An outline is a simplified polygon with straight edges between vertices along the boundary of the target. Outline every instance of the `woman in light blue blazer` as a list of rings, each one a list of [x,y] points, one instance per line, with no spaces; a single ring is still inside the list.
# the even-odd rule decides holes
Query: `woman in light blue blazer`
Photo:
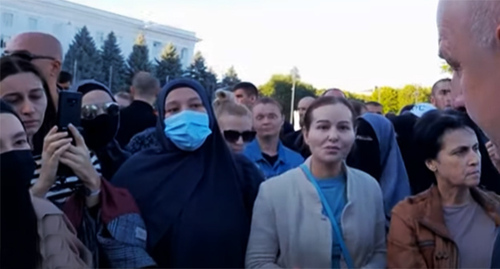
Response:
[[[361,171],[346,166],[344,161],[355,141],[352,106],[344,99],[332,97],[321,97],[313,102],[305,114],[304,123],[304,138],[311,150],[312,155],[303,165],[262,183],[254,207],[252,223],[246,258],[246,268],[386,268],[386,245],[385,218],[382,194],[378,183],[369,175]]]

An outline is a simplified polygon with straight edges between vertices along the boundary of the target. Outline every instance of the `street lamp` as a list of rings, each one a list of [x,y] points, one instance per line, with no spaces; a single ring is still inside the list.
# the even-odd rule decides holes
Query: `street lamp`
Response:
[[[292,82],[291,95],[291,102],[290,119],[290,123],[293,124],[294,112],[294,107],[295,91],[296,81],[299,77],[299,72],[297,68],[298,67],[293,67],[291,71]]]

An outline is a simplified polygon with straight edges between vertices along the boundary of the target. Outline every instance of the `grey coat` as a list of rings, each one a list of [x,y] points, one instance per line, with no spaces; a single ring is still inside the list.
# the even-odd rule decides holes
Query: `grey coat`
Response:
[[[246,258],[246,268],[331,268],[332,236],[332,230],[330,221],[322,212],[323,208],[317,191],[300,168],[296,168],[262,183],[254,207],[252,223]],[[382,194],[378,183],[369,175],[359,170],[343,166],[347,176],[347,203],[342,213],[341,222],[343,237],[352,259],[356,268],[386,268],[386,239],[385,218]],[[342,257],[340,266],[347,267]],[[304,163],[310,166],[310,158]]]

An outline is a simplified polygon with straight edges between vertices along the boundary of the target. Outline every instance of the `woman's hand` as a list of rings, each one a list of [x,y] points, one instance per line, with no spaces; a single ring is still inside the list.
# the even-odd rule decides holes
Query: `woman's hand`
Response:
[[[38,197],[44,198],[46,194],[55,181],[61,155],[69,149],[71,145],[72,138],[67,138],[69,133],[65,132],[57,132],[58,129],[55,125],[49,132],[44,139],[41,165],[40,174],[39,178],[31,189],[32,194]]]
[[[500,172],[500,153],[497,146],[491,141],[490,141],[486,143],[486,148],[488,152],[490,158],[492,162],[498,171]]]
[[[92,164],[90,158],[90,154],[88,149],[84,141],[84,139],[79,132],[74,126],[70,124],[69,128],[74,138],[76,146],[70,145],[68,149],[61,155],[60,161],[64,164],[71,168],[77,177],[82,180],[85,186],[91,191],[96,191],[100,189],[101,185],[101,178],[99,174],[95,169]]]

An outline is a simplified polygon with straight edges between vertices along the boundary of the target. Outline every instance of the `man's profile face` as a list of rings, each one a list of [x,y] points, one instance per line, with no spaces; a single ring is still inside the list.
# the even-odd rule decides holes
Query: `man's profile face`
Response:
[[[447,81],[443,81],[438,83],[431,97],[431,103],[439,109],[443,109],[450,108],[452,107],[453,101],[451,86],[451,82]]]
[[[248,93],[243,89],[237,89],[234,91],[234,95],[238,103],[245,105],[250,108],[252,107],[256,100],[256,96],[246,94]]]
[[[383,112],[383,108],[382,106],[367,104],[366,107],[368,112],[373,113],[380,114],[380,116]]]
[[[500,107],[497,102],[500,98],[500,49],[499,42],[500,26],[496,28],[496,32],[486,33],[496,37],[496,43],[491,46],[481,45],[478,40],[472,36],[471,6],[469,1],[454,1],[440,0],[438,10],[439,50],[441,57],[446,60],[453,70],[452,87],[455,98],[454,103],[459,102],[462,93],[467,111],[471,117],[486,133],[495,143],[500,143]],[[488,4],[486,0],[481,3],[477,4]]]

